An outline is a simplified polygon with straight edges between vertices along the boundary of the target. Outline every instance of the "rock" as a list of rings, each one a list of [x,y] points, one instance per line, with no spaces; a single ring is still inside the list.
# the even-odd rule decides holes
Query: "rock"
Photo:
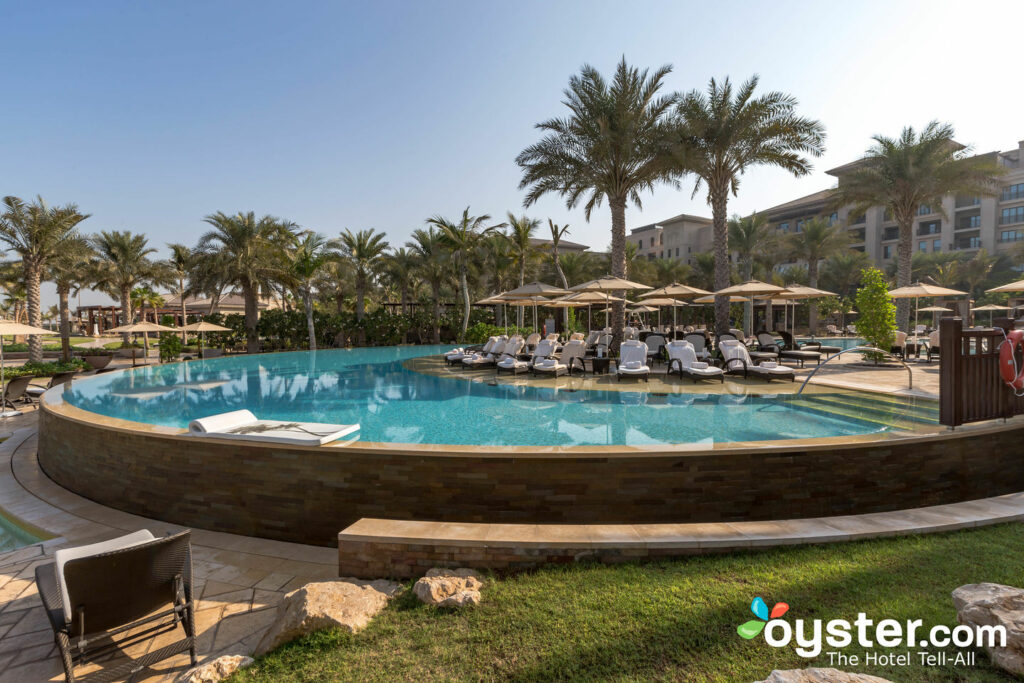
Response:
[[[993,583],[965,584],[954,590],[952,595],[959,623],[974,627],[1003,625],[1006,630],[1006,647],[985,647],[993,663],[1000,668],[1017,675],[1024,675],[1024,589]]]
[[[870,675],[844,672],[831,668],[809,668],[805,669],[779,670],[772,671],[767,678],[757,683],[891,683],[890,680]]]
[[[472,570],[464,568],[456,569],[432,568],[421,578],[415,584],[413,590],[415,594],[422,602],[440,607],[459,607],[479,604],[481,598],[480,591],[484,585],[479,574]]]
[[[403,588],[400,584],[385,580],[364,581],[350,578],[331,581],[313,582],[287,594],[278,606],[275,619],[256,648],[256,655],[262,655],[284,643],[306,634],[319,630],[337,627],[352,633],[358,632]]]
[[[177,683],[217,683],[233,674],[236,670],[250,666],[254,661],[251,657],[240,655],[225,655],[187,671],[177,678]]]

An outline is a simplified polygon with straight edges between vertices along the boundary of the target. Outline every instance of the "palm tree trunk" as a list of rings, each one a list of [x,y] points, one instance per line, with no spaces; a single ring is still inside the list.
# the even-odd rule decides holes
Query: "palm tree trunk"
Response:
[[[459,339],[464,340],[468,327],[470,308],[470,299],[468,289],[468,284],[465,269],[461,267],[460,272],[460,287],[462,292],[463,304],[463,318],[461,332]]]
[[[553,259],[556,272],[564,289],[568,290],[568,282],[561,267],[557,244],[553,244],[552,250],[553,252]],[[563,324],[568,332],[569,309],[564,307],[563,312]]]
[[[728,287],[730,283],[730,268],[728,246],[727,211],[727,190],[723,188],[711,191],[711,200],[713,215],[713,247],[715,260],[714,281],[714,287],[716,291]],[[729,329],[729,314],[730,308],[729,297],[719,296],[715,298],[715,326],[717,335],[727,333]]]
[[[181,309],[182,323],[183,328],[187,323],[187,309],[185,299],[184,281],[183,277],[179,277],[179,292]],[[182,329],[182,343],[183,345],[187,344],[187,332]]]
[[[809,313],[809,332],[813,337],[816,333],[817,329],[818,315],[817,304],[813,302],[815,301],[808,299]],[[808,267],[809,286],[813,288],[817,288],[818,278],[818,261],[815,257],[809,260]]]
[[[28,321],[30,325],[39,327],[41,323],[40,298],[40,270],[36,265],[26,262],[25,269],[25,278],[28,315]],[[29,361],[37,363],[42,362],[42,341],[40,335],[29,335],[28,339],[29,349]]]
[[[364,316],[364,307],[365,303],[364,299],[365,295],[365,288],[366,284],[363,275],[359,274],[356,281],[356,311],[357,321],[362,321]]]
[[[146,322],[146,301],[144,297],[140,304],[140,322]],[[148,333],[143,332],[143,336],[144,358],[148,358],[149,348],[148,337]]]
[[[899,224],[899,237],[897,253],[897,287],[903,287],[911,285],[912,269],[912,235],[913,219],[905,221],[901,220]],[[899,298],[897,302],[897,327],[902,330],[909,331],[910,298]]]
[[[303,301],[306,312],[306,317],[309,340],[309,349],[314,352],[317,348],[317,344],[315,334],[313,311],[313,305],[311,287],[307,286],[302,289]]]
[[[259,349],[259,345],[257,329],[258,315],[258,304],[256,296],[256,288],[254,284],[246,281],[242,286],[242,292],[244,300],[244,312],[246,331],[246,345],[247,353],[252,354],[258,353]]]
[[[625,216],[626,202],[624,198],[609,199],[612,220],[611,263],[611,276],[625,278],[626,270],[626,246],[625,229],[626,221]],[[625,317],[624,306],[622,302],[615,302],[613,306],[612,321],[612,337],[611,350],[616,353],[623,339],[623,329],[625,325]],[[621,298],[622,292],[616,291],[614,295]]]
[[[744,304],[744,314],[743,329],[746,334],[753,332],[752,326],[753,316],[753,301],[749,301]],[[752,279],[752,261],[749,257],[745,260],[744,267],[744,280],[748,281]],[[770,298],[769,296],[768,306],[770,307]]]
[[[433,298],[433,326],[434,344],[440,344],[440,300],[441,296],[440,291],[440,282],[431,282]]]
[[[65,363],[69,362],[71,358],[70,341],[70,310],[69,305],[70,287],[58,285],[57,290],[59,305],[59,329],[61,338],[62,354],[62,359]]]
[[[121,292],[122,324],[125,325],[131,324],[132,318],[132,307],[129,287],[122,287]],[[122,333],[122,344],[126,346],[131,344],[131,333]]]
[[[520,261],[519,285],[520,289],[525,283],[525,262],[526,256],[525,252],[520,255]],[[517,324],[519,328],[523,328],[524,324],[525,306],[518,307]]]

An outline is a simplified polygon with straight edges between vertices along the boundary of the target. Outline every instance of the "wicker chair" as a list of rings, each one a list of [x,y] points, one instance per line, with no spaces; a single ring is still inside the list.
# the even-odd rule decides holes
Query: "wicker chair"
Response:
[[[137,671],[185,651],[189,652],[193,667],[197,661],[196,655],[190,531],[185,531],[157,539],[144,530],[102,543],[57,551],[54,562],[36,567],[35,574],[38,590],[53,631],[68,683],[74,683],[76,666],[125,647],[176,630],[180,623],[185,634],[182,639],[139,657],[89,675],[89,681],[109,681],[127,678]],[[115,642],[112,638],[130,631],[130,635]]]

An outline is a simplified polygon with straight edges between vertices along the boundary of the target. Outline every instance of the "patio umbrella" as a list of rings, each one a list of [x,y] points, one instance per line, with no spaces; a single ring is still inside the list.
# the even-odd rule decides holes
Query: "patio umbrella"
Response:
[[[107,332],[111,333],[122,334],[142,333],[147,334],[151,332],[155,333],[164,332],[175,332],[179,331],[178,329],[145,321],[108,329]],[[133,343],[132,348],[132,362],[134,368],[136,364],[135,347]]]
[[[1005,292],[1015,292],[1024,291],[1024,280],[1018,280],[1010,283],[986,290],[986,292],[992,293]]]
[[[971,312],[986,311],[990,312],[990,322],[989,327],[993,326],[994,311],[1004,311],[1009,310],[1010,306],[1005,306],[993,304],[989,304],[983,306],[971,308]]]
[[[917,313],[918,301],[920,297],[934,297],[959,296],[966,295],[966,292],[960,291],[920,282],[911,285],[890,290],[887,294],[892,298],[915,298],[915,330],[918,323],[918,317]]]
[[[591,280],[569,288],[576,292],[601,292],[605,293],[605,302],[610,303],[612,299],[610,293],[614,291],[634,291],[649,290],[653,288],[643,284],[612,276],[608,275],[592,280]]]
[[[520,297],[514,300],[508,300],[507,303],[512,306],[522,307],[529,306],[533,306],[534,312],[534,328],[537,329],[537,307],[539,302],[548,302],[549,299],[542,296],[537,295],[533,296],[526,296]]]
[[[794,314],[792,322],[791,333],[795,332],[795,305],[797,300],[801,300],[826,297],[831,296],[838,296],[836,293],[808,286],[796,284],[786,285],[786,291],[776,295],[793,303],[794,307]]]
[[[760,295],[776,295],[787,291],[786,288],[761,281],[755,280],[750,280],[743,283],[724,288],[715,292],[715,296],[737,295],[749,297]],[[750,330],[744,330],[744,334],[750,334]]]
[[[202,360],[205,356],[204,333],[208,331],[213,332],[231,331],[231,328],[204,321],[201,321],[184,326],[182,329],[187,332],[198,332],[200,335],[200,356]]]
[[[569,293],[568,290],[537,281],[533,281],[522,286],[508,291],[497,296],[507,300],[538,296],[547,298],[561,296]],[[536,308],[535,311],[535,322],[534,326],[536,329]]]
[[[666,306],[671,306],[673,310],[673,332],[675,331],[676,319],[676,306],[686,306],[686,302],[675,299],[665,296],[659,297],[643,298],[637,303],[647,306],[652,306],[657,307],[658,313],[658,326],[661,327],[661,307]]]
[[[496,295],[474,302],[478,305],[502,305],[502,318],[505,324],[505,332],[507,335],[507,319],[504,314],[504,307],[507,302],[506,300],[500,298],[501,295]]]
[[[51,335],[51,331],[41,328],[12,321],[0,320],[0,392],[5,391],[5,370],[4,366],[2,336],[6,335]],[[5,418],[21,414],[17,410],[7,411],[5,405],[0,405],[0,417]]]
[[[705,304],[714,303],[717,296],[713,294],[693,299],[693,303],[700,304]],[[733,295],[729,296],[729,303],[740,303],[749,302],[750,298],[737,295]]]
[[[577,302],[588,307],[588,323],[587,330],[591,330],[591,306],[595,303],[604,303],[626,301],[624,299],[593,291],[583,291],[573,293],[555,300],[556,301]]]
[[[694,296],[702,296],[711,294],[711,292],[684,284],[678,283],[674,283],[664,287],[653,290],[640,295],[641,298],[656,297],[669,297],[678,298]]]

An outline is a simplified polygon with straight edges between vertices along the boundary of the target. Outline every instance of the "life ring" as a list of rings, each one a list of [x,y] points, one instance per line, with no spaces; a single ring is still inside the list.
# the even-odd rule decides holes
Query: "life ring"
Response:
[[[1019,367],[1015,357],[1019,348],[1024,354],[1024,330],[1014,330],[1006,333],[1006,338],[1000,346],[1000,373],[1004,382],[1017,391],[1024,389],[1024,362]]]

